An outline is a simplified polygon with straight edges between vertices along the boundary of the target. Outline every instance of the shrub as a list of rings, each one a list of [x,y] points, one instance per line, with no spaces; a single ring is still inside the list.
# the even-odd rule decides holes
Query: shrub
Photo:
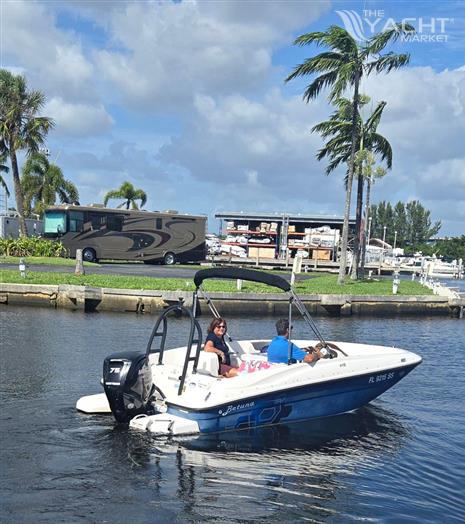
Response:
[[[10,256],[25,257],[29,256],[46,257],[61,257],[65,255],[66,251],[61,242],[54,241],[36,237],[22,237],[17,239],[3,238],[0,239],[0,256]]]

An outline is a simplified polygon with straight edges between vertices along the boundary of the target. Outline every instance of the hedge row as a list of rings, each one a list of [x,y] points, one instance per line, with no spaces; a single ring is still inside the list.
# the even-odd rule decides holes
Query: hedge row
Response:
[[[47,257],[58,257],[65,256],[66,251],[61,242],[54,241],[36,237],[23,237],[16,239],[6,239],[0,238],[0,256],[11,256],[24,257],[28,256]]]

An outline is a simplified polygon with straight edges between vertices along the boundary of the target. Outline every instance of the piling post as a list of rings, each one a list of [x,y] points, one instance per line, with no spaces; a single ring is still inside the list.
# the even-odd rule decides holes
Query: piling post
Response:
[[[82,253],[82,249],[77,249],[76,252],[76,261],[75,274],[76,276],[80,276],[85,275],[85,271],[83,265]]]

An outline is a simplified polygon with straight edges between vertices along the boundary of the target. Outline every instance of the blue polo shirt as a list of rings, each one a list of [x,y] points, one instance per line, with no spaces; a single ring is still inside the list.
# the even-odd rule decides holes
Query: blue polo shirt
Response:
[[[269,362],[278,363],[288,363],[289,341],[285,336],[276,336],[271,342],[268,348],[267,357]],[[303,360],[307,353],[291,342],[292,353],[290,357],[298,361]]]

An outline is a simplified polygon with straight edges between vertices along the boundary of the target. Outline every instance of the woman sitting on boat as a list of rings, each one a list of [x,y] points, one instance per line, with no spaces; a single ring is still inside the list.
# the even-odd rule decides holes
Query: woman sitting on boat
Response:
[[[227,378],[231,378],[237,376],[238,373],[237,368],[233,367],[230,360],[229,349],[224,339],[227,329],[227,324],[225,320],[221,318],[214,318],[211,322],[208,328],[208,334],[205,341],[204,350],[207,352],[212,352],[217,354],[220,361],[220,369],[219,371],[221,375]]]

